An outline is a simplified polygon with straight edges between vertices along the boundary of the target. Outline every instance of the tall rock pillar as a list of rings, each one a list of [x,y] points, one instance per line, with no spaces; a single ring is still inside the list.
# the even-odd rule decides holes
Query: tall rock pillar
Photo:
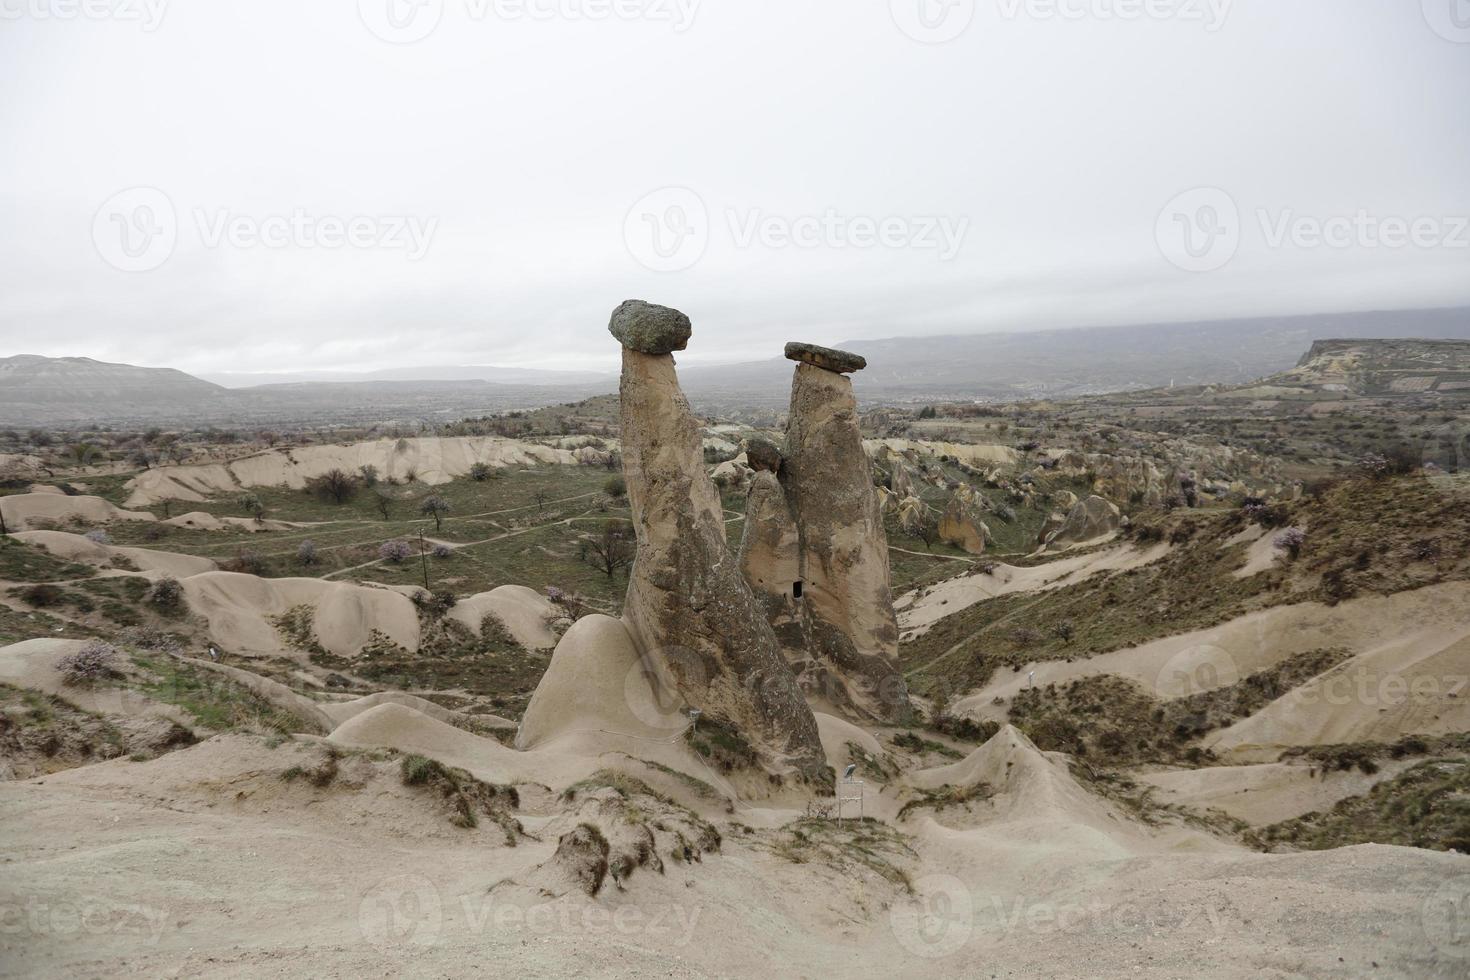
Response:
[[[701,430],[678,383],[672,351],[683,350],[692,331],[689,319],[677,310],[629,300],[614,312],[609,329],[623,345],[620,403],[623,462],[639,549],[627,590],[623,618],[654,678],[712,721],[734,726],[755,748],[765,768],[776,773],[795,772],[818,783],[830,779],[814,716],[786,662],[769,622],[728,550],[721,500],[704,466]]]
[[[804,605],[813,652],[846,682],[847,692],[856,708],[885,720],[899,720],[910,711],[907,686],[897,668],[898,627],[892,601],[886,535],[868,458],[863,446],[854,393],[848,374],[867,366],[863,358],[850,353],[796,343],[786,345],[786,357],[796,361],[788,423],[783,482],[800,531]]]

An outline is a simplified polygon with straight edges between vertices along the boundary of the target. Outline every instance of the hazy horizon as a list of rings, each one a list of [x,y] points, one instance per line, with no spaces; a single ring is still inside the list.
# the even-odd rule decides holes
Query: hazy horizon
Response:
[[[430,378],[413,375],[415,370],[502,371],[510,375],[521,371],[533,378],[521,382],[510,376],[500,383],[538,385],[538,376],[567,386],[617,380],[619,356],[615,352],[605,367],[557,368],[491,363],[454,365],[428,362],[379,368],[339,369],[328,366],[283,367],[269,371],[226,371],[206,368],[184,372],[225,387],[240,388],[276,382],[270,379],[281,378],[285,383],[377,380],[390,381],[477,380],[472,378]],[[1040,328],[1028,331],[997,329],[927,335],[914,339],[942,340],[946,338],[1005,337],[1133,328],[1180,328],[1223,321],[1200,320],[1133,324],[1080,324],[1056,328]],[[751,350],[747,355],[713,359],[694,359],[688,351],[678,354],[679,363],[694,368],[714,368],[781,359],[781,349],[779,345],[768,350]],[[1431,307],[1415,309],[1358,311],[1300,315],[1306,317],[1329,316],[1361,316],[1466,311],[1463,307]],[[833,342],[857,347],[907,339],[900,337],[855,337]],[[150,364],[109,361],[147,368],[181,369],[172,363]],[[1351,332],[1330,337],[1324,335],[1315,339],[1357,339],[1358,335]],[[32,351],[0,352],[0,359],[17,355],[35,355]],[[1248,323],[1276,317],[1233,318]],[[66,355],[38,355],[56,357],[91,357],[86,354]],[[1436,339],[1433,331],[1421,332],[1424,339]],[[1394,337],[1420,336],[1394,332]],[[792,339],[799,339],[800,330],[794,330]],[[1470,337],[1470,321],[1464,331]],[[1383,331],[1367,331],[1377,336]]]

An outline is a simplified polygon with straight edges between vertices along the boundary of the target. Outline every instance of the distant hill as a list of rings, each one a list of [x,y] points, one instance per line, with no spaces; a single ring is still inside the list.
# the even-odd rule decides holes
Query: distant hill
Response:
[[[229,395],[225,389],[177,370],[104,362],[84,357],[51,358],[24,354],[0,359],[0,420],[10,424],[70,419],[170,415],[184,417],[213,408]]]
[[[1286,372],[1306,372],[1294,384],[1347,386],[1359,392],[1408,390],[1441,347],[1434,340],[1470,341],[1470,308],[1457,308],[930,337],[854,340],[837,345],[867,356],[869,367],[853,377],[858,397],[867,404],[984,399],[1070,398],[1083,395],[1177,387],[1240,386]],[[305,380],[228,388],[173,370],[104,363],[85,358],[50,358],[20,355],[0,360],[0,424],[197,423],[233,426],[437,421],[568,403],[618,390],[616,375],[481,367],[393,369],[368,375],[318,372],[334,380]],[[755,362],[680,368],[681,381],[697,410],[717,414],[741,408],[782,409],[788,402],[793,365],[775,355]],[[506,379],[393,377],[428,372],[477,374],[493,372]],[[1359,356],[1353,346],[1369,342],[1322,339],[1367,336],[1376,344],[1404,343]],[[1330,367],[1309,367],[1301,353],[1310,348]],[[213,375],[232,381],[295,375]],[[1444,376],[1436,384],[1458,384],[1458,377]],[[807,339],[794,327],[789,339]]]
[[[1422,339],[1391,340],[1379,339],[1331,339],[1316,341],[1295,368],[1281,375],[1283,383],[1299,383],[1330,390],[1344,390],[1363,395],[1422,394],[1427,393],[1470,393],[1470,341]]]
[[[846,341],[836,345],[866,356],[869,367],[853,376],[858,397],[869,402],[935,400],[1058,398],[1163,387],[1245,383],[1291,369],[1315,340],[1326,337],[1451,338],[1470,340],[1470,308],[1297,316],[953,336]],[[791,364],[782,357],[750,363],[681,369],[681,381],[696,403],[722,405],[758,400],[776,405],[789,397]],[[793,327],[790,340],[806,339]]]

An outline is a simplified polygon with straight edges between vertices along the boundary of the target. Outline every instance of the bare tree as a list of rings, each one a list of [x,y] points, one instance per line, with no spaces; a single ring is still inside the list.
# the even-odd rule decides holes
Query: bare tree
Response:
[[[420,505],[420,512],[433,517],[436,523],[436,531],[442,530],[442,518],[452,510],[450,502],[439,495],[435,494],[424,499]]]
[[[254,518],[257,523],[262,523],[266,512],[265,505],[258,495],[251,493],[243,493],[237,499],[237,504]]]
[[[91,443],[83,441],[72,444],[66,448],[75,463],[82,466],[90,465],[101,453],[98,447]]]
[[[631,566],[636,556],[636,543],[631,526],[624,521],[610,520],[605,522],[598,533],[583,538],[581,548],[581,560],[603,572],[610,580],[618,569]]]
[[[543,490],[537,490],[532,493],[533,500],[537,503],[538,511],[543,511],[545,505],[551,498],[550,492]]]
[[[389,493],[380,488],[377,493],[374,503],[374,507],[380,514],[383,520],[389,520],[394,499]]]
[[[939,539],[939,523],[935,516],[925,508],[916,519],[914,526],[914,534],[922,540],[928,550],[932,551],[932,547]]]
[[[323,475],[307,481],[308,490],[320,497],[340,505],[356,495],[359,485],[359,480],[339,468],[334,468]]]

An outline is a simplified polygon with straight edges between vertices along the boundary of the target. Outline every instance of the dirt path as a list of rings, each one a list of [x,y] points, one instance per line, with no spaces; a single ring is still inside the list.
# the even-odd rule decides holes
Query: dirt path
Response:
[[[587,519],[589,511],[577,516],[558,519],[474,541],[458,543],[444,542],[457,551],[495,542],[560,525],[570,525],[575,521]],[[382,564],[386,559],[379,558],[374,560],[334,571],[322,576],[321,579],[330,579],[346,573]],[[348,544],[335,547],[348,547]]]
[[[365,520],[352,520],[317,522],[312,526],[339,525],[325,533],[349,532],[355,527],[372,528],[397,528],[390,537],[416,536],[431,523],[431,518],[398,522],[384,522]],[[223,552],[239,548],[242,542],[233,541],[228,543],[206,544],[189,553],[218,560],[225,556],[203,553],[209,550],[219,550]],[[310,539],[320,535],[323,531],[309,531],[300,533],[272,535],[269,541],[273,543]],[[320,545],[317,552],[328,552],[361,546],[371,541],[365,539]],[[480,520],[488,516],[528,510],[536,504],[454,518],[460,521]],[[264,558],[281,558],[295,556],[294,550],[279,550],[259,553]],[[597,493],[575,495],[548,502],[548,506],[583,499]],[[497,539],[492,538],[481,541],[460,543],[446,541],[442,543],[458,548]],[[342,568],[320,577],[328,578],[352,569]],[[540,527],[552,526],[556,521],[535,526]],[[373,535],[371,540],[376,541],[379,535]],[[361,564],[353,568],[367,567]]]

